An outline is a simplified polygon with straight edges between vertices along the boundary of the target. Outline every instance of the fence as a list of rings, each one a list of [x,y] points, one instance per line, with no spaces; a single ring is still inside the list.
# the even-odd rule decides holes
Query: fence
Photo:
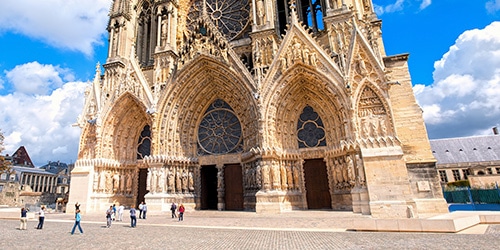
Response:
[[[497,185],[497,187],[493,189],[474,189],[466,188],[450,191],[443,191],[444,197],[449,205],[449,211],[466,210],[489,210],[500,211],[500,190]]]

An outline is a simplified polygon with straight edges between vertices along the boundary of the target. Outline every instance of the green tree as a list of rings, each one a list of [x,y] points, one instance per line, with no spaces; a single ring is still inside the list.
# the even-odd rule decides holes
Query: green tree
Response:
[[[4,146],[4,136],[2,131],[0,129],[0,173],[1,173],[10,169],[10,162],[5,159],[4,155],[2,155],[2,151],[5,149]]]

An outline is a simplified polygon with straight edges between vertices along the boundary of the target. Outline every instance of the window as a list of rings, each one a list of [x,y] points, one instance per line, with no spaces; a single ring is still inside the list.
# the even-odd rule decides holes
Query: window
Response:
[[[490,175],[493,174],[492,168],[488,168],[486,169],[488,174]]]
[[[2,180],[6,180],[7,178],[7,174],[6,173],[2,173],[0,176],[1,181]]]
[[[457,181],[461,180],[460,174],[459,170],[452,170],[452,171],[455,181]]]
[[[469,175],[470,175],[470,170],[468,169],[463,169],[462,172],[463,175],[465,180],[467,180]]]
[[[3,190],[3,187],[5,186],[1,185],[0,186],[0,192],[4,191]]]
[[[312,29],[315,33],[324,29],[323,16],[325,12],[324,7],[323,0],[298,0],[300,1],[295,1],[297,14],[301,22]],[[282,0],[278,1],[277,0],[278,18],[279,28],[280,34],[284,34],[286,26],[288,22],[288,17],[290,13],[289,0]]]
[[[439,174],[440,176],[441,182],[443,182],[447,183],[448,181],[447,174],[446,176],[446,171],[444,170],[439,170]]]
[[[497,167],[496,169],[496,173],[499,174],[500,174],[500,168]]]

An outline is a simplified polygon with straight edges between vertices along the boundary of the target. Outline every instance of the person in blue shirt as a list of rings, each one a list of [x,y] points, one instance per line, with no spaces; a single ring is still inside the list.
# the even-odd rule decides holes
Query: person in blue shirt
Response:
[[[137,219],[136,216],[136,210],[134,206],[133,205],[130,209],[130,214],[131,224],[131,228],[135,228],[136,226]]]
[[[73,235],[76,228],[78,225],[78,228],[81,234],[83,234],[83,231],[80,225],[81,218],[80,211],[78,208],[75,212],[75,223],[72,229],[71,234]]]

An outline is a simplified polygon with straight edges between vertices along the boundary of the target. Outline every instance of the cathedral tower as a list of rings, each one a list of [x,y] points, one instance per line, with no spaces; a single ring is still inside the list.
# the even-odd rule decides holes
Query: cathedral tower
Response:
[[[375,15],[371,0],[115,0],[110,9],[108,57],[102,74],[99,64],[92,85],[87,88],[84,110],[77,120],[82,132],[78,159],[72,172],[70,203],[79,202],[83,211],[102,211],[111,203],[136,204],[144,200],[152,210],[168,211],[172,202],[182,202],[190,209],[239,210],[273,213],[291,210],[326,209],[366,214],[381,218],[402,218],[447,212],[421,112],[413,94],[406,54],[386,56],[381,33],[381,22]]]

